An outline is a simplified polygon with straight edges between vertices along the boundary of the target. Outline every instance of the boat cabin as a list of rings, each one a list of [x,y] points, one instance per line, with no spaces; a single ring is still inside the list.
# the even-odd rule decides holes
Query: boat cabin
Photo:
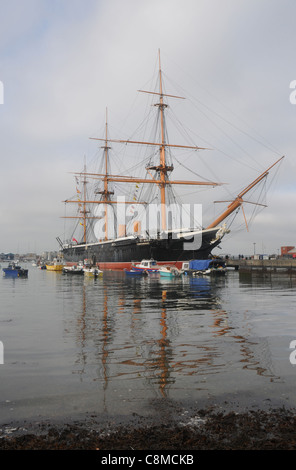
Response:
[[[139,264],[132,263],[132,268],[133,270],[137,270],[153,272],[157,272],[159,269],[159,267],[154,259],[150,259],[150,260],[143,259]]]
[[[151,259],[149,260],[142,260],[140,264],[136,266],[139,266],[137,267],[149,268],[156,267],[157,264],[155,260]]]

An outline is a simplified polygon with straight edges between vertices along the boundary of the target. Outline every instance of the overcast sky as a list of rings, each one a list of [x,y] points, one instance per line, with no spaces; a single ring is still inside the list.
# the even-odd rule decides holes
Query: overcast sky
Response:
[[[290,83],[296,79],[295,54],[296,32],[295,26],[296,0],[8,0],[0,0],[0,102],[1,214],[0,252],[19,252],[53,250],[58,248],[56,236],[63,238],[65,227],[63,201],[73,194],[73,177],[69,172],[82,170],[84,160],[92,162],[100,144],[88,137],[101,137],[107,106],[110,130],[113,138],[131,138],[145,114],[145,98],[137,90],[151,88],[157,69],[157,55],[160,48],[166,93],[185,95],[186,100],[175,100],[169,103],[196,145],[212,148],[186,157],[186,166],[199,175],[227,183],[209,196],[213,201],[233,196],[281,156],[286,155],[283,163],[269,176],[265,203],[269,206],[256,215],[247,232],[242,212],[237,215],[233,229],[222,244],[222,253],[252,254],[256,242],[256,252],[277,253],[282,245],[296,245],[295,125],[296,121],[296,104],[291,103]],[[216,205],[202,216],[205,223],[210,223],[223,207]],[[246,204],[246,214],[253,212],[254,206]],[[194,202],[199,202],[197,193],[192,196]],[[177,144],[174,133],[169,140]],[[197,176],[189,174],[191,180]]]

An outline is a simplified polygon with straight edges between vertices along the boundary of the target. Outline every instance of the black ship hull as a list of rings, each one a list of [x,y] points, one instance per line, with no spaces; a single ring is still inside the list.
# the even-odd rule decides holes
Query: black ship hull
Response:
[[[221,237],[217,237],[218,228],[212,230],[202,232],[201,241],[197,246],[192,241],[168,238],[166,239],[140,239],[137,237],[129,237],[103,242],[75,245],[63,247],[62,251],[65,261],[72,262],[77,262],[86,259],[92,260],[100,266],[100,269],[122,269],[129,268],[133,262],[139,262],[144,259],[153,259],[160,263],[170,264],[171,263],[177,266],[181,266],[182,262],[194,259],[208,259],[213,249],[221,243]]]

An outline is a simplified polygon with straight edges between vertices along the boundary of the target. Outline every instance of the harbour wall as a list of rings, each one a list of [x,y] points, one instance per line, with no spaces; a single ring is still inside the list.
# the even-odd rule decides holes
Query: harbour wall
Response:
[[[226,266],[229,268],[233,268],[242,272],[274,272],[296,274],[296,259],[287,258],[285,259],[230,259],[226,260]]]

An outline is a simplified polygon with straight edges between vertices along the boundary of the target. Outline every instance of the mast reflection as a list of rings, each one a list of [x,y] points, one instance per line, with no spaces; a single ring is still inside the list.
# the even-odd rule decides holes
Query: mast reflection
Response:
[[[261,375],[272,376],[270,365],[259,362],[253,344],[248,338],[248,330],[244,336],[245,321],[241,315],[240,319],[242,326],[237,327],[235,317],[229,308],[224,308],[220,292],[225,292],[225,280],[214,281],[207,278],[197,278],[183,277],[177,280],[163,282],[158,278],[126,279],[122,273],[109,273],[92,283],[84,283],[81,287],[81,309],[76,318],[76,333],[77,357],[75,363],[75,373],[79,374],[81,380],[91,380],[98,383],[104,392],[104,404],[108,397],[106,393],[111,381],[116,387],[123,386],[125,391],[130,388],[140,390],[144,395],[153,391],[165,398],[169,397],[172,390],[183,388],[191,377],[195,377],[196,389],[207,387],[202,377],[223,373],[227,368],[227,364],[235,359],[230,355],[234,347],[240,358],[234,360],[241,363],[242,369],[254,370]]]

